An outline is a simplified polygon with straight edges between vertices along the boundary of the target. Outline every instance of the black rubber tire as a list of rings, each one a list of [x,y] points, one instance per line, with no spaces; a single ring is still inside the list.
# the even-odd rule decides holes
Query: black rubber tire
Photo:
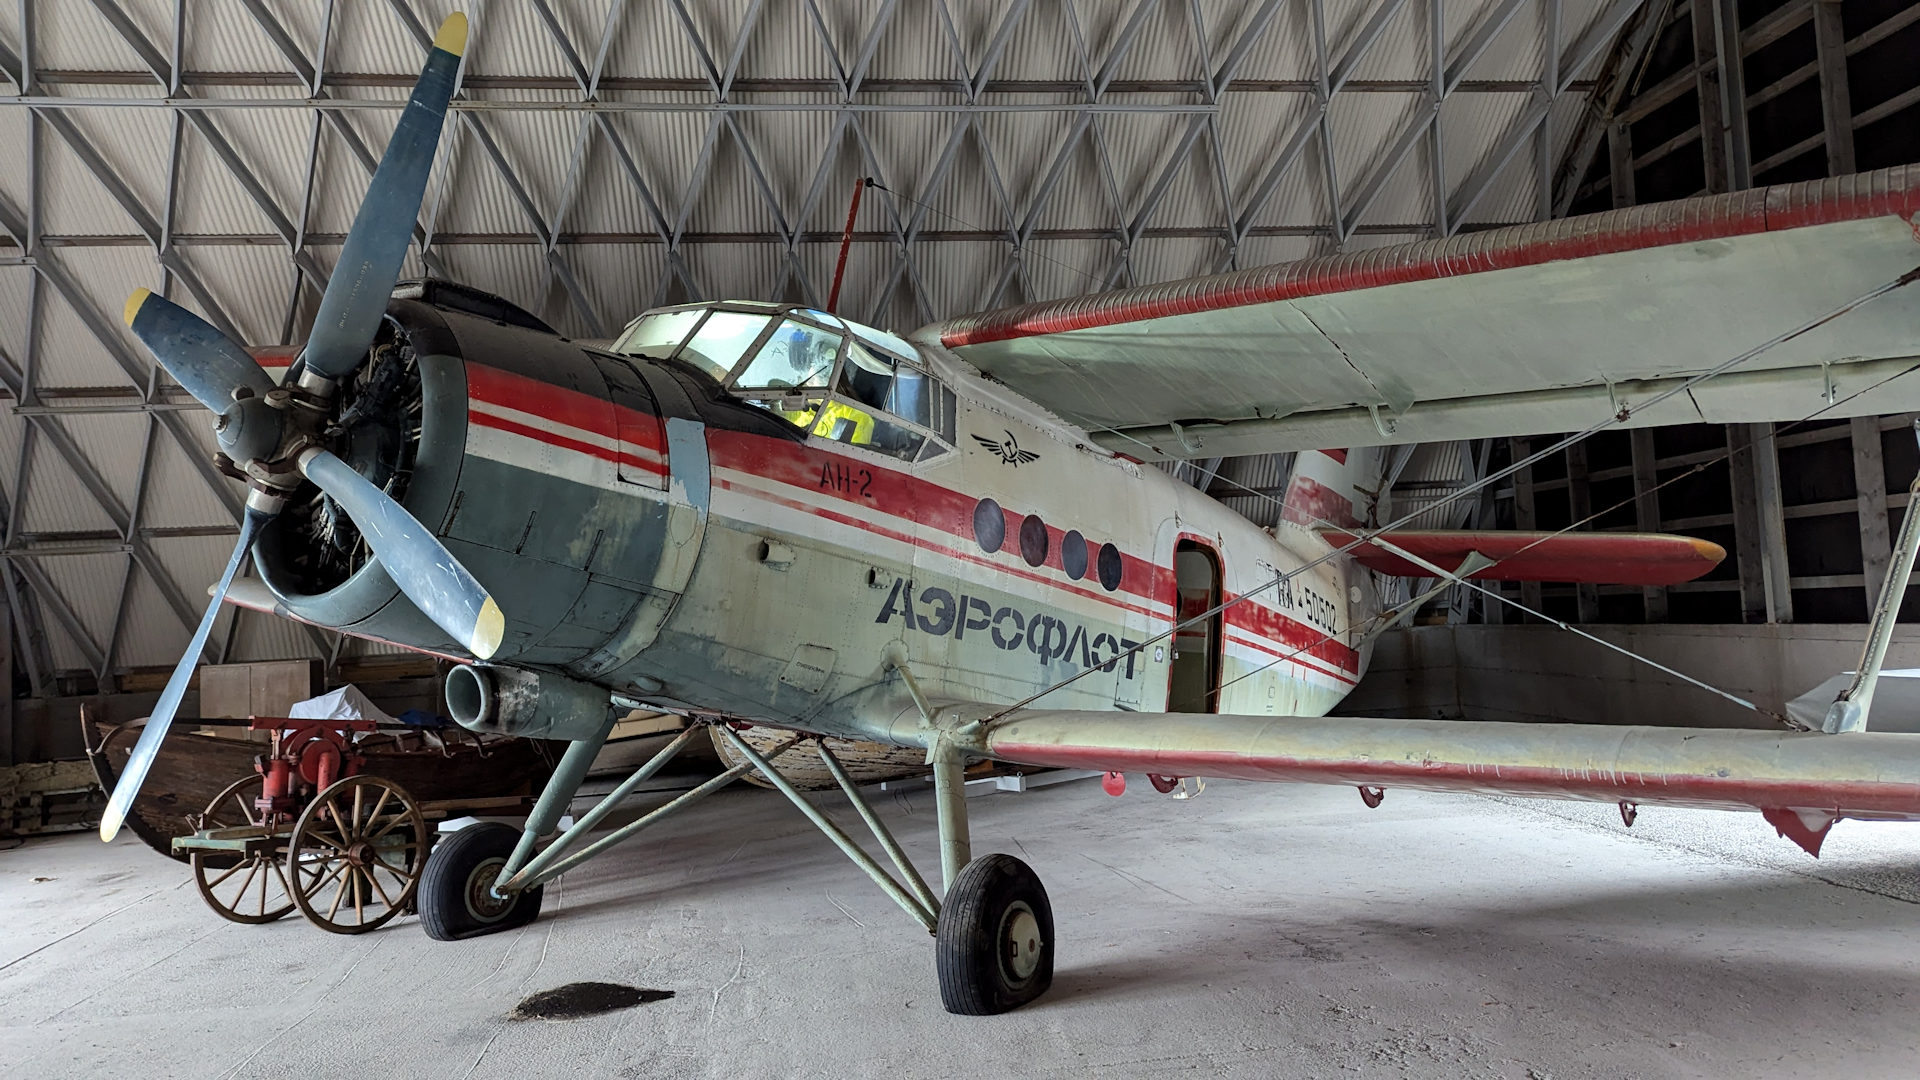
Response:
[[[438,839],[422,872],[416,900],[421,923],[431,939],[450,941],[522,927],[538,918],[544,886],[538,886],[521,892],[497,912],[477,910],[468,901],[470,890],[484,890],[492,880],[479,881],[480,875],[505,863],[517,844],[521,831],[501,823],[480,822]]]
[[[948,1012],[960,1015],[994,1015],[1010,1011],[1041,996],[1050,986],[1053,974],[1054,928],[1050,905],[1042,883],[1032,869],[1018,859],[1004,854],[990,854],[970,862],[959,874],[942,904],[936,936],[937,973],[943,1005]],[[1002,949],[1004,929],[1024,908],[1037,926],[1038,934],[1027,937],[1031,969],[1021,978]]]

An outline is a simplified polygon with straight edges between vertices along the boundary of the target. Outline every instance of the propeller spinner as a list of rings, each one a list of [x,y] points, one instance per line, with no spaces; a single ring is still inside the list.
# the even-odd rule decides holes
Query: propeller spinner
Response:
[[[503,613],[485,589],[432,534],[398,502],[320,444],[337,384],[362,365],[378,332],[410,241],[467,37],[466,16],[455,12],[444,21],[344,244],[300,360],[277,388],[246,350],[190,311],[142,288],[126,303],[125,321],[170,376],[215,414],[220,448],[248,476],[250,491],[238,541],[188,649],[177,665],[133,751],[102,816],[100,836],[111,841],[123,823],[177,710],[225,594],[260,532],[304,481],[314,483],[354,521],[377,560],[410,601],[481,660],[494,655],[505,631]]]

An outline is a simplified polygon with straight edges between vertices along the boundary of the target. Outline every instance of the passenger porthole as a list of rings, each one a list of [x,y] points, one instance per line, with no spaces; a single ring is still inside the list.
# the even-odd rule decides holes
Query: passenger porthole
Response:
[[[992,498],[985,498],[977,503],[973,518],[973,526],[976,540],[984,551],[990,554],[999,551],[1004,542],[1006,528],[1004,511]]]
[[[1061,554],[1062,566],[1069,578],[1078,581],[1086,576],[1089,561],[1086,540],[1077,530],[1071,530],[1065,534],[1062,541]]]
[[[1048,555],[1048,534],[1044,521],[1036,515],[1028,515],[1021,524],[1019,538],[1021,555],[1030,566],[1039,567],[1045,563]]]
[[[1109,591],[1117,590],[1122,581],[1124,567],[1122,557],[1114,544],[1106,543],[1101,546],[1097,562],[1097,572],[1099,580],[1103,587]]]

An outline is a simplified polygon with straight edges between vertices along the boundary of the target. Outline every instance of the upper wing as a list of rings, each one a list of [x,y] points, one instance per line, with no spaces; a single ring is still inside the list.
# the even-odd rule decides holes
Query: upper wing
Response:
[[[1658,803],[1720,808],[1804,811],[1803,815],[1920,818],[1920,735],[1881,733],[1844,734],[1538,723],[1051,711],[1019,711],[987,732],[984,751],[997,760],[1036,766],[1273,781],[1295,781]]]
[[[1653,205],[981,313],[925,329],[983,371],[1091,431],[1111,449],[1138,451],[1142,441],[1176,458],[1579,430],[1840,305],[1919,265],[1920,165]],[[1904,288],[1632,419],[1635,424],[1797,419],[1839,400],[1830,417],[1920,409],[1920,377],[1897,378],[1850,401],[1845,398],[1910,368],[1919,352],[1920,288]]]

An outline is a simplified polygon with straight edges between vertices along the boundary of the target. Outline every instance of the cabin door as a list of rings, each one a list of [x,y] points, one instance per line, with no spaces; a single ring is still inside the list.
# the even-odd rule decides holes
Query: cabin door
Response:
[[[1222,613],[1216,612],[1204,619],[1182,627],[1173,637],[1167,712],[1211,713],[1217,712],[1223,635]],[[1181,539],[1176,546],[1174,562],[1178,618],[1182,625],[1221,603],[1222,575],[1218,555],[1211,547],[1191,539]]]

